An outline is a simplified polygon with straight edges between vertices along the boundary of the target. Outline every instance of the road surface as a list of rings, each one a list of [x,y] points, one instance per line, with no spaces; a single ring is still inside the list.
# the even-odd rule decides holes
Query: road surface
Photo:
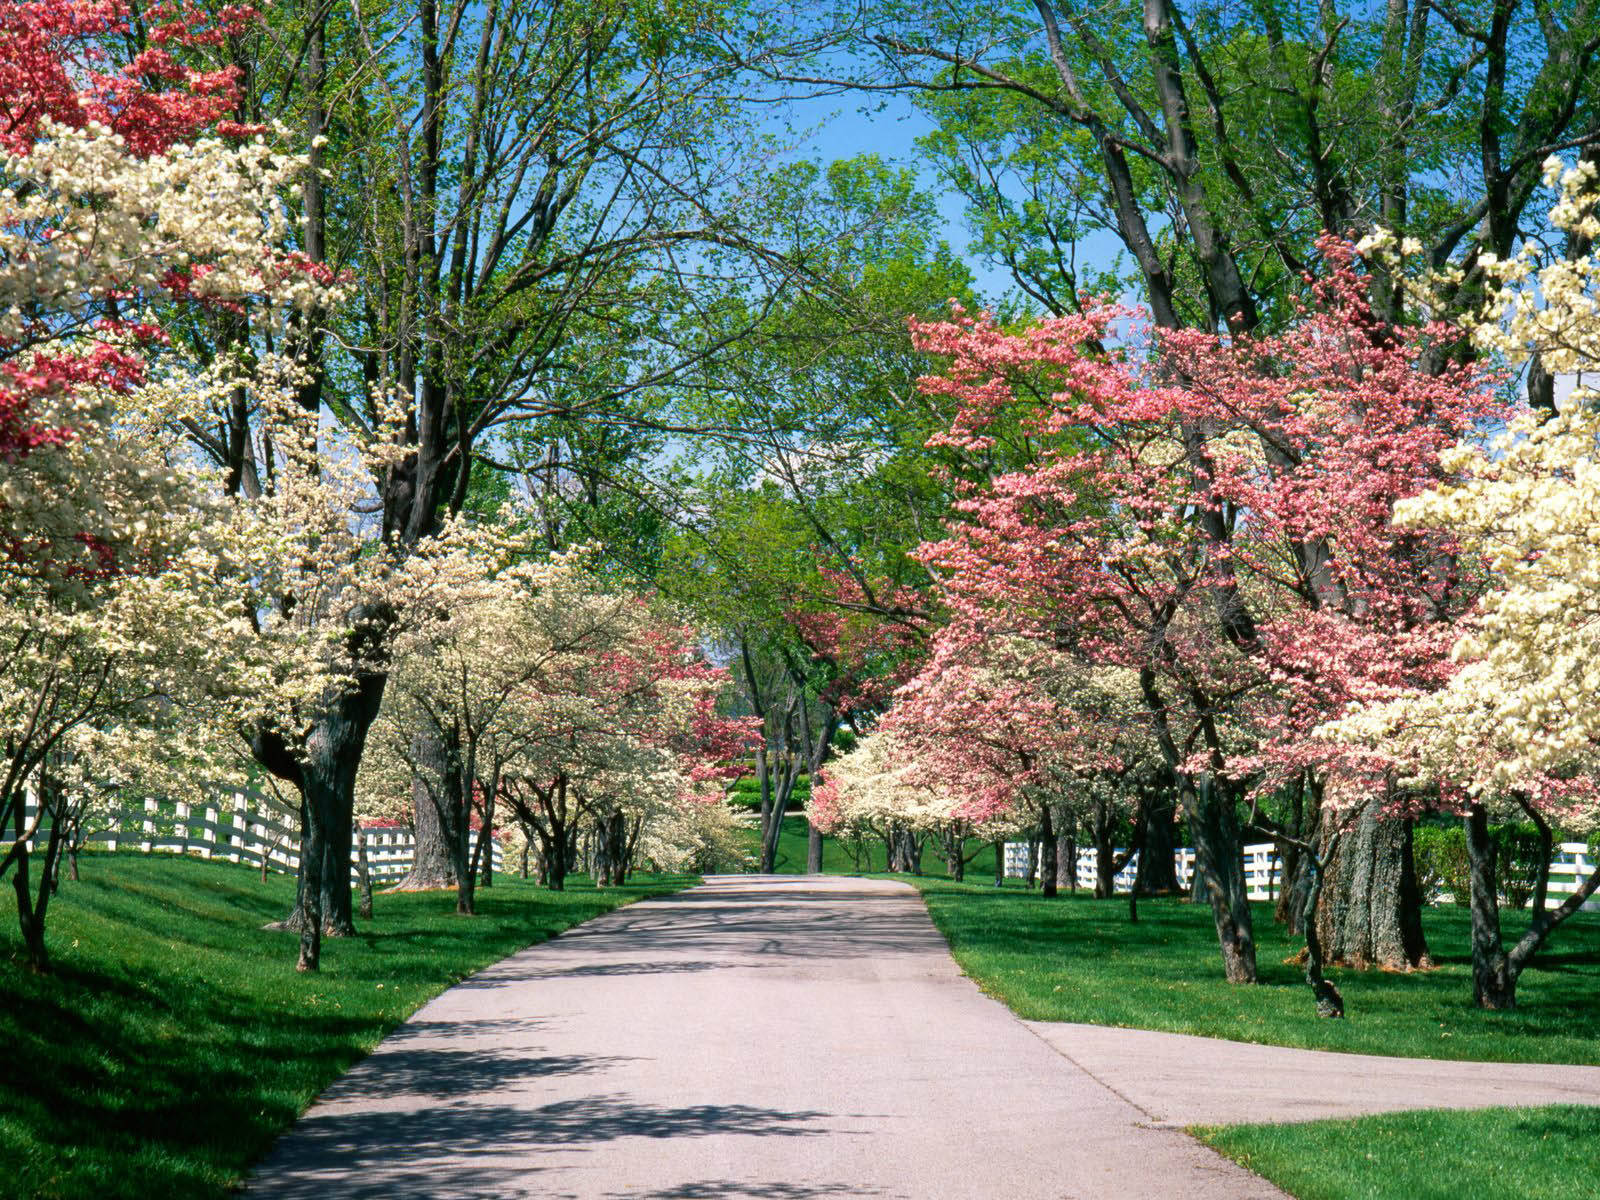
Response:
[[[252,1194],[282,1200],[370,1197],[801,1198],[862,1196],[941,1200],[1182,1196],[1189,1200],[1253,1200],[1283,1193],[1160,1121],[1067,1058],[960,974],[913,888],[896,882],[839,878],[718,877],[677,896],[630,905],[500,962],[436,998],[332,1087],[271,1153],[251,1183]]]

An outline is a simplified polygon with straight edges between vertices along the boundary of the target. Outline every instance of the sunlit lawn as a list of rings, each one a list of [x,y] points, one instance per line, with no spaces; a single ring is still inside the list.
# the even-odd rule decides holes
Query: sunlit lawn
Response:
[[[1592,1200],[1600,1190],[1600,1108],[1560,1106],[1544,1108],[1482,1110],[1475,1112],[1421,1112],[1286,1125],[1250,1125],[1196,1130],[1204,1140],[1302,1200]]]
[[[1519,1007],[1512,1012],[1486,1013],[1472,1004],[1467,913],[1453,906],[1431,907],[1423,918],[1436,969],[1412,973],[1330,970],[1345,997],[1348,1018],[1337,1022],[1317,1018],[1298,966],[1285,962],[1302,946],[1272,922],[1269,903],[1255,906],[1260,985],[1237,986],[1224,983],[1209,908],[1177,900],[1141,901],[1139,924],[1128,924],[1126,900],[1096,901],[1081,894],[1046,901],[1037,892],[927,879],[919,881],[932,916],[964,971],[1024,1018],[1129,1026],[1308,1048],[1439,1058],[1600,1064],[1600,914],[1582,913],[1560,929],[1519,985]],[[1506,914],[1507,935],[1512,936],[1527,918],[1515,912]]]

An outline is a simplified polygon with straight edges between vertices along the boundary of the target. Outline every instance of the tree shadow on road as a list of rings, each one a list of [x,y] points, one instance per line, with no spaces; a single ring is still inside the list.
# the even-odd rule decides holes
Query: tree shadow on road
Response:
[[[727,964],[709,960],[636,960],[568,966],[538,966],[544,957],[530,957],[520,960],[502,963],[457,985],[457,990],[469,990],[494,987],[510,982],[572,978],[688,973],[716,969]]]
[[[578,929],[510,963],[504,963],[463,986],[491,986],[508,980],[552,975],[626,973],[611,965],[548,966],[546,955],[592,952],[609,960],[622,957],[652,969],[703,970],[728,964],[715,955],[745,955],[753,948],[790,957],[873,958],[946,953],[946,943],[928,919],[916,895],[875,897],[880,903],[866,904],[832,892],[794,889],[776,896],[696,890],[654,901],[648,908],[632,908]],[[675,959],[676,955],[694,955],[695,959]]]
[[[743,1105],[702,1105],[667,1107],[639,1104],[614,1096],[598,1096],[535,1107],[454,1104],[399,1111],[320,1112],[307,1117],[273,1149],[249,1190],[279,1200],[436,1195],[524,1195],[527,1172],[540,1170],[539,1155],[550,1152],[595,1149],[622,1138],[668,1139],[734,1134],[745,1137],[815,1137],[832,1132],[819,1122],[829,1114],[812,1111],[786,1111]]]
[[[634,1060],[626,1057],[586,1055],[522,1055],[490,1049],[464,1049],[419,1046],[413,1049],[383,1049],[331,1086],[323,1097],[325,1101],[356,1102],[402,1095],[417,1095],[438,1098],[460,1097],[507,1088],[533,1079],[589,1074]]]
[[[866,1188],[859,1184],[839,1182],[820,1184],[726,1180],[695,1181],[642,1193],[636,1191],[607,1193],[606,1200],[717,1200],[721,1198],[737,1198],[741,1200],[814,1200],[821,1197],[881,1196],[886,1194],[877,1189]]]

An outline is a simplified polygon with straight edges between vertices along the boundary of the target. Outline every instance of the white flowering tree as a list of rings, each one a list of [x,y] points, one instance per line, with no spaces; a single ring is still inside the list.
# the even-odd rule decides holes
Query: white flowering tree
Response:
[[[691,632],[676,625],[644,597],[604,584],[580,550],[540,562],[514,561],[514,537],[479,531],[476,548],[417,554],[407,566],[409,626],[395,638],[391,682],[364,770],[363,791],[384,798],[414,797],[417,813],[432,812],[449,850],[459,912],[471,912],[476,866],[468,854],[472,819],[489,831],[503,802],[524,837],[537,844],[542,878],[561,888],[582,829],[590,833],[602,883],[620,883],[639,858],[672,866],[724,857],[734,825],[715,782],[742,753],[743,725],[715,712],[727,676],[700,661]]]
[[[860,738],[852,749],[829,762],[806,802],[810,823],[821,832],[837,837],[870,835],[882,839],[889,850],[891,869],[920,872],[920,848],[924,839],[931,836],[939,842],[951,878],[962,879],[968,858],[967,839],[995,840],[1015,831],[1019,823],[1009,814],[976,817],[968,811],[970,794],[916,758],[916,744],[889,730],[877,730]]]
[[[1600,542],[1600,392],[1580,384],[1560,412],[1543,420],[1538,412],[1525,412],[1488,446],[1464,444],[1448,455],[1447,469],[1460,472],[1460,482],[1399,504],[1394,518],[1403,526],[1451,531],[1488,572],[1491,584],[1453,652],[1458,668],[1442,687],[1377,703],[1342,720],[1335,729],[1415,776],[1447,784],[1462,798],[1470,863],[1474,988],[1478,1004],[1494,1009],[1514,1006],[1517,978],[1552,933],[1600,888],[1598,870],[1557,906],[1547,905],[1548,866],[1554,825],[1592,825],[1600,814]],[[1536,355],[1548,372],[1590,378],[1600,371],[1600,260],[1593,250],[1600,231],[1596,168],[1587,160],[1568,170],[1555,158],[1546,165],[1546,182],[1560,185],[1561,197],[1550,219],[1568,237],[1567,253],[1556,256],[1531,243],[1512,260],[1489,264],[1501,284],[1493,307],[1474,331],[1481,346],[1518,363]],[[1529,929],[1508,948],[1501,936],[1489,820],[1498,810],[1531,820],[1541,832],[1544,854]]]
[[[234,74],[188,66],[189,50],[250,20],[243,10],[210,26],[190,19],[150,28],[152,47],[119,72],[105,52],[127,29],[119,8],[64,0],[53,4],[0,7],[0,36],[6,48],[0,112],[0,494],[0,637],[6,648],[0,700],[5,749],[0,788],[0,825],[9,830],[0,873],[11,871],[24,941],[34,967],[45,968],[44,922],[58,856],[91,801],[113,803],[132,771],[152,778],[178,762],[204,775],[227,760],[223,731],[238,722],[237,699],[255,706],[266,693],[248,655],[234,655],[234,639],[255,617],[247,595],[218,583],[219,575],[255,572],[254,521],[237,521],[206,474],[192,470],[162,432],[211,386],[169,360],[163,318],[198,311],[245,313],[264,329],[283,326],[322,286],[286,244],[281,199],[304,164],[222,118],[236,97]],[[225,686],[213,686],[218,661],[232,663]],[[31,793],[41,800],[30,820],[24,802]],[[36,884],[30,877],[30,852],[40,858]]]

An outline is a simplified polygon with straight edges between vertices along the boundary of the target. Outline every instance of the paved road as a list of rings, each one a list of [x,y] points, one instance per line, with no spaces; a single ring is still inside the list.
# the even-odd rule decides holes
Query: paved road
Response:
[[[278,1200],[368,1197],[805,1198],[841,1196],[1110,1200],[1178,1194],[1189,1200],[1254,1200],[1283,1194],[1153,1117],[1075,1064],[960,975],[913,889],[884,880],[721,877],[676,897],[635,904],[505,960],[434,1000],[331,1089],[262,1164],[251,1191]]]
[[[1588,1066],[1459,1062],[1360,1055],[1257,1045],[1183,1035],[1065,1023],[1029,1022],[1027,1026],[1076,1064],[1144,1110],[1154,1122],[1175,1125],[1300,1121],[1415,1109],[1567,1104],[1600,1105],[1600,1067]]]

